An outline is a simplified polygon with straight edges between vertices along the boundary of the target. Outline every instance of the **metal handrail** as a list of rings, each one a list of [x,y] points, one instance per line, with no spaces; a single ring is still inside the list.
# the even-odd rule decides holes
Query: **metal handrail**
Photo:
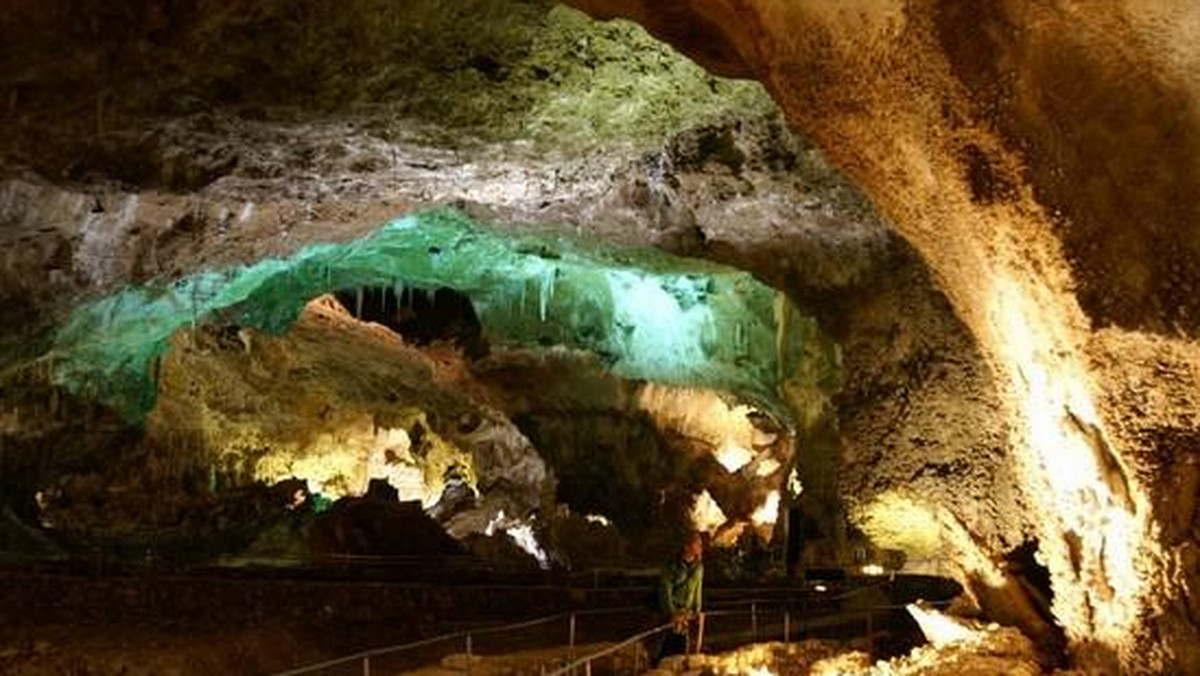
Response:
[[[632,636],[617,644],[569,662],[565,666],[545,674],[545,676],[561,676],[582,666],[590,673],[590,663],[599,658],[618,652],[633,644],[663,631],[671,627],[674,623],[666,623]]]
[[[674,623],[667,623],[646,631],[641,632],[615,645],[576,659],[561,668],[544,674],[544,676],[562,676],[583,666],[586,674],[591,675],[590,665],[593,661],[619,651],[634,643],[654,635],[672,626]],[[863,615],[866,619],[866,636],[869,646],[873,646],[874,633],[873,626],[874,615],[879,612],[906,608],[910,604],[882,604],[855,611],[853,615]],[[757,612],[759,600],[745,602],[750,608],[742,610],[722,610],[701,612],[702,618],[726,616],[748,613],[751,615],[751,635],[755,641],[758,635]],[[841,594],[825,597],[831,600],[840,600],[883,585],[872,586],[848,591]],[[785,611],[783,621],[783,635],[785,643],[790,641],[791,612]],[[952,600],[927,602],[930,606],[941,607],[950,605]],[[869,651],[873,652],[873,647],[868,647]]]
[[[570,620],[571,647],[574,647],[574,626],[576,617],[645,610],[643,606],[625,606],[568,611],[499,626],[456,631],[413,642],[370,649],[333,659],[277,673],[273,676],[297,676],[356,661],[364,660],[364,674],[369,674],[369,658],[393,654],[445,641],[457,639],[466,639],[467,653],[471,653],[472,637],[528,628],[566,618]],[[789,606],[795,602],[790,599],[745,599],[743,600],[717,602],[712,605],[725,605],[733,607],[703,612],[704,616],[717,617],[748,613],[755,619],[759,608],[782,605]],[[616,645],[575,660],[568,665],[576,667],[624,648],[633,642],[649,637],[672,625],[668,623],[629,638]],[[880,584],[848,590],[838,594],[822,595],[822,600],[839,601],[884,586]],[[861,610],[866,614],[902,606],[881,606]],[[564,668],[547,674],[547,676],[557,676],[568,669]],[[789,618],[785,618],[785,637],[788,632]],[[757,624],[752,618],[752,626]]]
[[[277,673],[273,676],[295,676],[320,671],[327,668],[358,661],[397,653],[455,639],[466,639],[469,652],[472,637],[477,636],[519,630],[563,619],[570,619],[573,626],[575,618],[582,616],[591,616],[638,610],[643,610],[642,606],[624,606],[620,607],[589,609],[563,612],[499,626],[456,631],[408,643],[374,648]]]

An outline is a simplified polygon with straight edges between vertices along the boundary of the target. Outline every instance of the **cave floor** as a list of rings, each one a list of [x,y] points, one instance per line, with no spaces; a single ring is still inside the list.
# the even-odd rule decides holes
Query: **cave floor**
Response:
[[[9,570],[4,577],[3,633],[0,633],[0,673],[42,676],[67,672],[99,675],[271,673],[380,646],[402,643],[463,630],[475,630],[563,613],[568,606],[579,611],[576,655],[597,649],[655,626],[662,620],[645,603],[653,588],[638,586],[564,587],[541,582],[496,579],[491,584],[467,584],[457,587],[400,581],[268,578],[247,575],[243,570],[225,576],[124,571],[124,574],[75,574]],[[759,609],[753,634],[746,608],[747,599],[762,598],[763,604],[790,602],[795,613],[787,624],[788,636],[849,640],[865,630],[862,599],[873,599],[872,604],[912,598],[917,589],[936,594],[937,582],[927,578],[902,579],[885,597],[874,579],[848,583],[844,599],[860,598],[859,605],[842,599],[843,594],[796,594],[793,587],[713,587],[707,647],[724,651],[766,637],[783,637],[785,626],[781,610]],[[566,616],[523,630],[473,634],[474,655],[485,655],[483,663],[470,661],[473,672],[537,673],[544,664],[559,666],[569,652]],[[462,637],[375,661],[374,674],[422,669],[435,674],[440,669],[462,670]],[[902,613],[877,614],[873,625],[877,655],[902,654],[914,645],[913,625]],[[656,638],[623,653],[616,659],[623,674],[657,649]],[[588,608],[618,609],[590,614]],[[613,663],[596,667],[602,673]]]

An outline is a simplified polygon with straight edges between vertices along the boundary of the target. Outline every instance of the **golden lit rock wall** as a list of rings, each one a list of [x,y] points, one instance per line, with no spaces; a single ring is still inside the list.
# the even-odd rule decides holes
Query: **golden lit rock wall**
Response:
[[[975,335],[1001,383],[1021,485],[1055,586],[1054,611],[1081,659],[1137,672],[1194,671],[1195,628],[1184,604],[1196,573],[1188,557],[1195,544],[1177,545],[1160,539],[1163,470],[1193,458],[1194,446],[1129,434],[1125,430],[1146,425],[1147,412],[1105,391],[1106,372],[1112,337],[1095,346],[1094,327],[1111,325],[1128,351],[1136,346],[1170,369],[1196,329],[1197,218],[1200,213],[1200,119],[1197,115],[1200,5],[1181,0],[1104,3],[1032,2],[699,0],[692,2],[576,1],[593,15],[632,17],[718,72],[755,77],[766,84],[792,120],[863,187],[928,262],[958,314]],[[1153,392],[1162,386],[1152,377],[1141,381],[1140,392]]]

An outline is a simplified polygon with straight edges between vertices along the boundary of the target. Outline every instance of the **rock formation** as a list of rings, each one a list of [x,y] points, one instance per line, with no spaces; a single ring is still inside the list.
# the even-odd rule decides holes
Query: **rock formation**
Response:
[[[1186,439],[1193,399],[1179,391],[1178,382],[1194,388],[1197,266],[1200,169],[1197,165],[1200,9],[1188,2],[1119,2],[1100,7],[1068,3],[998,2],[865,2],[843,3],[702,0],[695,2],[577,2],[595,15],[631,17],[717,72],[763,81],[794,123],[811,136],[866,191],[927,264],[994,372],[1027,515],[1053,582],[1053,610],[1080,658],[1147,673],[1197,669],[1194,555],[1193,502],[1190,476],[1196,450]]]
[[[827,414],[807,430],[806,472],[838,488],[855,523],[885,546],[949,560],[989,616],[1020,626],[1051,652],[1062,633],[1078,665],[1140,673],[1200,672],[1200,536],[1196,418],[1200,192],[1200,9],[1185,0],[1039,3],[1028,1],[573,0],[593,17],[632,19],[718,75],[759,80],[803,139],[787,132],[753,84],[715,79],[665,51],[627,23],[592,24],[576,13],[535,2],[417,2],[403,14],[382,0],[288,3],[269,0],[99,2],[59,0],[20,7],[0,20],[0,38],[14,47],[0,65],[6,111],[0,210],[6,258],[0,285],[4,369],[26,375],[45,365],[45,338],[80,301],[125,287],[293,253],[314,242],[357,240],[397,213],[418,206],[456,203],[482,219],[646,245],[734,265],[783,291],[841,345],[841,393],[833,400],[795,398],[794,408]],[[40,448],[16,413],[3,413],[0,426],[25,451]],[[37,466],[27,453],[9,453],[1,480]],[[896,513],[908,514],[906,542],[886,520]],[[870,199],[859,198],[822,158],[847,175]],[[839,505],[816,510],[834,523]]]

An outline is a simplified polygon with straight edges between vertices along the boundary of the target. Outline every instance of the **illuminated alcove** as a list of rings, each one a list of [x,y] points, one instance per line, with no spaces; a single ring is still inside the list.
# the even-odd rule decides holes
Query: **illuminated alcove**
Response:
[[[242,473],[267,483],[301,478],[310,492],[332,498],[365,494],[372,479],[386,480],[404,500],[417,500],[455,535],[522,529],[529,514],[553,508],[555,497],[577,513],[615,513],[619,525],[652,530],[655,499],[671,513],[731,542],[747,529],[769,540],[785,478],[795,472],[794,431],[812,414],[805,405],[825,387],[836,349],[783,294],[735,268],[666,254],[488,227],[454,211],[438,210],[405,215],[356,242],[311,245],[290,257],[193,275],[168,285],[133,287],[78,309],[58,334],[51,358],[55,382],[78,396],[103,402],[168,445],[199,443],[233,462],[245,455],[255,465]],[[424,376],[430,357],[416,348],[441,339],[459,340],[458,352]],[[452,514],[444,512],[450,474],[479,498]],[[372,366],[395,360],[409,382],[429,381],[397,393],[385,382],[394,375]],[[700,519],[697,504],[715,494],[725,508],[721,520]],[[316,397],[320,379],[351,383],[358,392]],[[359,347],[312,338],[321,332],[358,335]],[[438,369],[473,371],[456,382],[438,382]],[[266,350],[279,356],[252,364],[239,356]],[[520,391],[505,390],[504,374],[517,372]],[[260,370],[256,385],[238,369]],[[187,392],[208,389],[208,401]],[[335,353],[362,355],[358,362]]]
[[[806,336],[815,335],[815,322],[802,314],[780,293],[740,271],[709,262],[674,257],[651,250],[636,251],[582,244],[559,237],[505,234],[480,228],[466,217],[451,211],[432,211],[393,220],[371,236],[351,243],[313,245],[286,259],[269,259],[250,266],[196,274],[167,285],[132,288],[77,309],[56,337],[52,356],[55,381],[73,391],[109,404],[132,420],[142,419],[154,404],[153,364],[166,350],[168,338],[179,328],[207,322],[253,328],[275,335],[286,331],[309,300],[323,293],[348,289],[391,287],[399,297],[405,288],[453,289],[469,297],[489,343],[500,345],[561,345],[595,353],[614,373],[626,377],[718,389],[750,400],[788,421],[792,417],[781,395],[787,381],[798,371]]]

